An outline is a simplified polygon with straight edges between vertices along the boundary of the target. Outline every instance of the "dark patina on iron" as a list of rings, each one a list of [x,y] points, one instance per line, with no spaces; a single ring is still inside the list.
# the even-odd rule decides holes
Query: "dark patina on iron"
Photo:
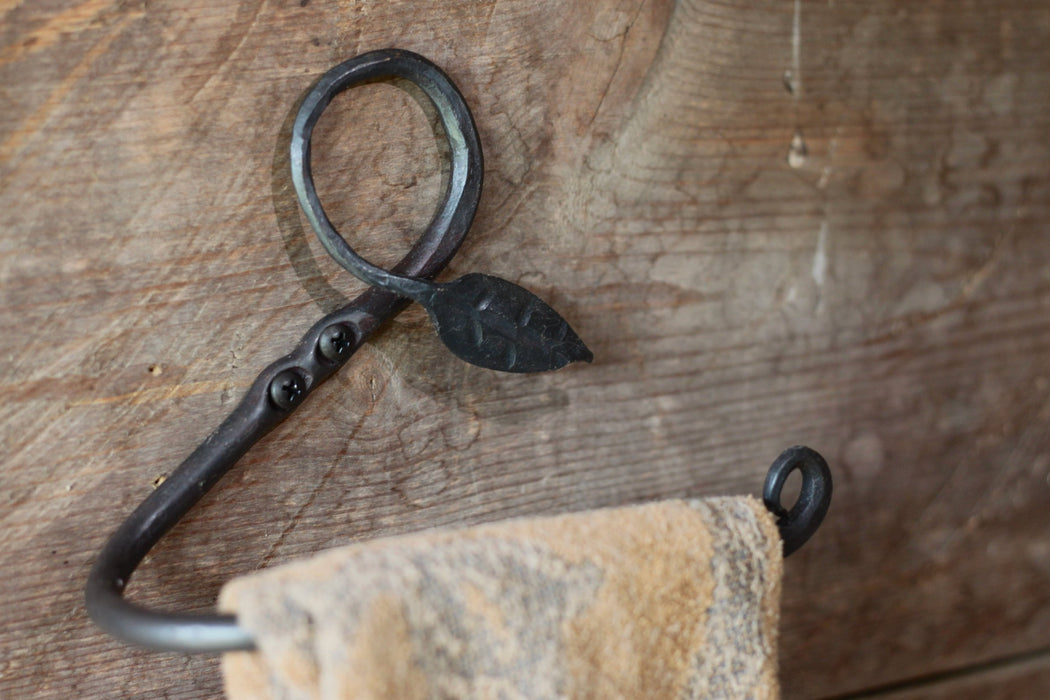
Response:
[[[129,515],[104,546],[91,572],[85,589],[87,612],[100,627],[121,640],[154,649],[185,652],[221,652],[254,649],[253,641],[232,616],[176,613],[152,610],[130,602],[123,595],[131,576],[148,552],[235,463],[254,444],[288,416],[322,382],[334,374],[379,327],[415,299],[427,309],[440,337],[455,355],[481,367],[512,372],[535,372],[556,369],[576,360],[591,361],[592,354],[562,316],[530,292],[506,280],[474,272],[446,284],[432,281],[457,251],[476,214],[482,183],[482,151],[472,116],[456,86],[431,61],[410,52],[392,49],[364,54],[332,68],[306,93],[293,127],[290,158],[293,184],[302,208],[327,251],[348,270],[372,287],[342,308],[322,318],[307,331],[294,351],[264,368],[235,409],[201,445]],[[329,221],[314,187],[310,167],[310,146],[313,127],[335,94],[364,81],[402,77],[419,86],[436,108],[450,148],[451,162],[448,187],[440,210],[405,257],[389,271],[374,266],[355,252]],[[778,506],[781,483],[772,493],[782,523],[794,523],[785,533],[785,553],[795,550],[813,530],[801,526],[818,511],[821,518],[826,506],[812,510],[802,501],[816,495],[830,499],[830,474],[803,470],[803,480],[827,479],[827,488],[807,489],[789,513]],[[784,477],[799,465],[790,459],[776,471]]]

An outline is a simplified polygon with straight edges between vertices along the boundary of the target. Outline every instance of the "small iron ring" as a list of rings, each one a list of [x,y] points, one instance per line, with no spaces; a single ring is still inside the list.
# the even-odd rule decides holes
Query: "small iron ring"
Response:
[[[786,449],[774,462],[767,475],[763,491],[763,500],[767,509],[778,518],[777,523],[783,542],[783,553],[786,558],[805,544],[820,526],[829,508],[832,494],[832,479],[830,470],[825,460],[819,453],[805,446],[797,446]],[[803,482],[797,501],[789,511],[781,503],[782,490],[790,474],[797,469],[802,473]]]

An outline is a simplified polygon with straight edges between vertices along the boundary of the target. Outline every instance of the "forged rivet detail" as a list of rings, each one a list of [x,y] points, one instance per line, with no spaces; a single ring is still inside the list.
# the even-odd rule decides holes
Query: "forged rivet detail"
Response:
[[[356,334],[350,327],[344,324],[333,324],[323,330],[318,341],[318,350],[324,358],[332,362],[340,362],[350,356],[356,341]]]
[[[301,402],[305,395],[306,385],[300,374],[292,370],[283,370],[274,377],[269,386],[269,395],[272,402],[279,408],[285,410],[291,410]]]

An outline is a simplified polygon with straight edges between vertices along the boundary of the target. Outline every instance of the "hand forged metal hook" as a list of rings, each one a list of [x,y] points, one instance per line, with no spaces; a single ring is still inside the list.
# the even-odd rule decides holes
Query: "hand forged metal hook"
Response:
[[[129,601],[123,595],[132,574],[149,551],[250,447],[285,419],[315,387],[335,373],[380,326],[415,300],[426,308],[440,337],[453,353],[471,364],[508,372],[534,372],[556,369],[574,361],[591,361],[592,354],[564,319],[532,293],[497,277],[473,273],[446,284],[432,281],[457,251],[474,218],[482,187],[482,151],[472,115],[455,85],[429,60],[404,50],[389,49],[360,55],[328,70],[304,97],[293,126],[290,148],[293,184],[301,207],[330,256],[371,287],[344,307],[323,317],[308,330],[295,349],[263,370],[234,410],[196,450],[132,512],[105,544],[90,573],[85,590],[87,612],[99,627],[123,641],[159,650],[187,652],[221,652],[254,649],[254,642],[232,616],[153,611]],[[321,114],[336,94],[362,82],[393,77],[405,78],[420,87],[436,109],[451,151],[451,168],[443,205],[410,251],[389,271],[373,265],[354,251],[328,219],[314,187],[310,165],[310,136]],[[772,497],[782,522],[809,520],[813,514],[801,507],[806,494],[830,497],[830,475],[804,470],[804,480],[827,479],[826,490],[803,488],[803,495],[789,513],[779,507],[780,483]],[[797,466],[794,462],[781,465],[784,479]],[[798,547],[816,527],[802,535],[792,529]]]
[[[347,305],[314,323],[294,351],[263,369],[237,407],[197,449],[141,503],[108,540],[89,575],[85,593],[88,613],[99,626],[122,640],[151,648],[181,651],[227,651],[253,648],[253,642],[231,616],[156,612],[131,603],[122,596],[130,577],[147,553],[254,443],[287,417],[316,386],[336,372],[382,323],[404,309],[407,297],[425,305],[443,340],[457,356],[479,366],[513,372],[531,372],[555,369],[575,360],[591,361],[592,354],[565,321],[544,302],[518,286],[488,275],[472,274],[443,285],[430,281],[454,256],[474,218],[482,186],[482,151],[473,119],[459,90],[437,67],[423,57],[402,50],[383,50],[359,56],[328,70],[306,95],[295,119],[290,147],[292,178],[299,202],[328,252],[346,269],[373,286]],[[451,152],[450,177],[443,205],[411,250],[391,271],[381,270],[356,254],[330,222],[316,193],[310,169],[310,142],[314,125],[334,95],[363,81],[400,77],[417,84],[437,109]]]

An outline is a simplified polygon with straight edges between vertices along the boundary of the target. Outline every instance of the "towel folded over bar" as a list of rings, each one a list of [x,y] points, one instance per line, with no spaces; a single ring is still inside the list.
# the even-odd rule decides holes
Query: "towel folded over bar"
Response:
[[[546,517],[518,519],[457,530],[437,530],[355,544],[233,580],[224,587],[219,603],[256,639],[257,651],[225,654],[223,664],[227,695],[233,699],[311,700],[548,699],[778,698],[776,653],[782,564],[781,543],[774,519],[759,501],[746,496],[680,500]]]

